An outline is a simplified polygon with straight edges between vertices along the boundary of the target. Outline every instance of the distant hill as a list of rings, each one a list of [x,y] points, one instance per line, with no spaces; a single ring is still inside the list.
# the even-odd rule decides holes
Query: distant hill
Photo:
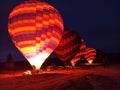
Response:
[[[114,63],[112,64],[116,63],[120,63],[120,53],[109,53],[107,54],[109,59],[110,59],[111,63]]]

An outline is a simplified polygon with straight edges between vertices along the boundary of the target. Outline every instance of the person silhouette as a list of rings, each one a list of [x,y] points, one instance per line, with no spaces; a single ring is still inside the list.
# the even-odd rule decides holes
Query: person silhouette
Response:
[[[13,69],[14,68],[14,64],[12,55],[9,53],[7,57],[7,59],[6,63],[7,69]]]

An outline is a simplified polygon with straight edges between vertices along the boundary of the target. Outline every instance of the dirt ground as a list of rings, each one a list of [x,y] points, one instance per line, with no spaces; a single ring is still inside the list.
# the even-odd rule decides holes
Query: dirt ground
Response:
[[[72,69],[57,69],[49,71],[42,71],[38,74],[34,75],[24,75],[25,70],[1,70],[0,73],[0,90],[36,90],[120,90],[120,66],[119,64],[115,64],[105,68],[102,66],[94,66],[96,67],[90,66],[92,67],[86,66],[80,66],[76,68]]]

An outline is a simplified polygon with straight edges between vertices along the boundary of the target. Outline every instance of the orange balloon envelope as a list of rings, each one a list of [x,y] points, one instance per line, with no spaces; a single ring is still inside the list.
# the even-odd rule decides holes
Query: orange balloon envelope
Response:
[[[96,56],[96,50],[93,48],[86,48],[85,51],[85,56],[84,54],[85,59],[89,62],[88,63],[92,64],[91,63],[95,60]]]
[[[72,66],[75,66],[76,62],[80,60],[82,56],[84,56],[85,51],[86,47],[86,43],[85,43],[84,39],[81,39],[81,44],[80,48],[78,52],[71,61]]]
[[[62,62],[65,64],[70,64],[70,62],[74,56],[79,50],[81,44],[80,39],[81,41],[81,38],[79,34],[73,30],[65,30],[63,33],[62,39],[61,40],[58,46],[54,51]]]
[[[25,57],[29,62],[31,65],[35,66],[36,69],[40,69],[41,66],[46,59],[58,45],[60,40],[61,39],[63,30],[64,30],[63,21],[60,14],[59,13],[54,7],[44,2],[40,2],[35,0],[28,0],[30,1],[26,1],[15,7],[12,11],[9,16],[8,30],[12,40],[13,41],[15,45],[19,50]]]

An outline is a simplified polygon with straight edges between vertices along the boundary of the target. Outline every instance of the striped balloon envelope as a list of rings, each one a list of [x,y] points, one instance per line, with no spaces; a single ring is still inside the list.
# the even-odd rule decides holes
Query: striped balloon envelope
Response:
[[[78,52],[71,61],[72,66],[76,66],[74,65],[78,62],[77,61],[81,60],[82,56],[84,56],[85,51],[86,47],[86,43],[85,43],[84,39],[81,39],[81,44],[80,48]]]
[[[62,38],[58,46],[54,51],[62,62],[66,65],[66,64],[70,64],[70,62],[73,58],[75,55],[79,50],[81,43],[81,38],[79,34],[73,30],[71,30],[67,29],[69,30],[64,30]]]
[[[93,48],[86,48],[85,51],[84,55],[85,59],[89,62],[88,63],[92,64],[91,63],[95,60],[96,56],[96,50]]]
[[[40,69],[41,66],[46,59],[53,51],[57,46],[62,36],[63,30],[64,30],[63,21],[61,16],[57,10],[52,6],[44,2],[40,2],[36,0],[29,0],[20,4],[14,8],[11,12],[9,16],[8,25],[8,30],[12,40],[15,45],[19,50],[25,57],[31,65],[35,67],[36,69]]]

